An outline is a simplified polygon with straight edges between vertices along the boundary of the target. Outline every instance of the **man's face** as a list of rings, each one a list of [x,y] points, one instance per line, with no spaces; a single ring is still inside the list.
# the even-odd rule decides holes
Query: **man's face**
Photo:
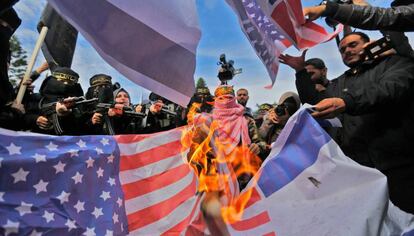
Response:
[[[246,106],[247,103],[249,98],[247,90],[238,90],[237,93],[237,102],[241,105]]]
[[[312,65],[308,65],[304,67],[310,75],[311,73],[311,80],[315,83],[319,83],[326,78],[327,70],[326,68],[322,69],[319,69],[315,67]]]
[[[356,35],[349,35],[340,42],[339,47],[339,48],[344,64],[348,66],[349,67],[353,67],[360,62],[361,58],[361,52],[363,51],[363,47],[365,43],[361,37],[362,36]]]

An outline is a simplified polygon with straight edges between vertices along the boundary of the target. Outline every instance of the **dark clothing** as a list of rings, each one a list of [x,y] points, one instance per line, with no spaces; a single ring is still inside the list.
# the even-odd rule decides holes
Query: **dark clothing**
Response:
[[[303,104],[307,103],[313,105],[314,105],[320,101],[324,98],[330,97],[325,90],[320,92],[315,89],[315,84],[311,79],[311,74],[306,71],[306,69],[304,69],[300,71],[296,73],[296,86],[300,100]],[[324,87],[328,87],[329,86],[329,82],[325,83]]]
[[[319,94],[313,90],[315,86],[310,86],[305,94],[315,94],[311,101],[317,102],[327,97],[338,97],[344,99],[346,106],[346,112],[339,117],[342,123],[343,127],[338,134],[336,140],[346,155],[363,165],[376,168],[383,172],[389,179],[390,196],[392,201],[405,211],[414,212],[412,208],[406,208],[407,205],[413,205],[414,194],[409,194],[413,191],[403,187],[414,181],[414,170],[404,172],[404,177],[399,175],[399,170],[407,166],[414,167],[414,150],[412,146],[414,134],[414,62],[410,59],[398,56],[392,56],[375,63],[366,64],[348,71],[330,83],[325,91]],[[409,203],[405,197],[410,195]]]
[[[397,6],[390,8],[384,8],[369,6],[362,6],[350,4],[339,4],[328,1],[326,5],[326,10],[323,15],[346,25],[367,30],[381,30],[404,31],[414,31],[414,1],[405,1],[410,3],[405,6]]]

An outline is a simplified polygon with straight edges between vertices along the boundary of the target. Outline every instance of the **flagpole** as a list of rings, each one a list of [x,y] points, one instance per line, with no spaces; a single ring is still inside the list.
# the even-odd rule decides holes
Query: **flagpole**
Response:
[[[43,26],[40,32],[37,42],[36,41],[35,47],[32,53],[28,66],[26,70],[23,78],[20,84],[20,87],[16,98],[15,103],[20,104],[21,104],[27,87],[27,86],[23,84],[30,78],[30,74],[34,66],[35,61],[41,47],[45,39],[46,33],[47,35],[48,28],[47,26]]]

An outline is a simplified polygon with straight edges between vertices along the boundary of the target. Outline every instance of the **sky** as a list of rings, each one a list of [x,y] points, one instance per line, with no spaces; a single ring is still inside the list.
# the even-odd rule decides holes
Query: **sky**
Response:
[[[194,77],[195,81],[200,77],[204,78],[212,93],[219,82],[217,75],[219,54],[225,53],[228,60],[233,59],[235,68],[243,68],[243,73],[235,76],[231,83],[236,88],[248,88],[250,97],[248,106],[255,108],[256,104],[267,103],[272,103],[278,100],[281,94],[287,91],[292,91],[296,92],[294,71],[285,65],[281,65],[275,84],[271,90],[265,88],[271,81],[264,66],[258,57],[240,28],[237,17],[230,7],[226,4],[225,0],[196,0],[200,28],[202,36],[197,49],[196,66]],[[72,68],[80,74],[82,86],[85,92],[89,86],[89,78],[95,74],[102,73],[111,75],[114,82],[118,82],[130,92],[133,104],[148,99],[149,91],[131,82],[106,63],[96,52],[94,48],[80,35],[79,35],[72,66]],[[22,20],[22,24],[15,34],[22,43],[23,48],[28,52],[29,58],[38,36],[36,26],[46,2],[45,0],[21,0],[14,6]],[[330,41],[310,49],[307,54],[307,58],[318,57],[324,60],[328,70],[328,78],[332,79],[343,73],[347,68],[343,65],[335,41]],[[388,6],[391,1],[385,0],[370,0],[369,3],[376,6]],[[319,4],[320,0],[302,0],[303,6],[310,6]],[[298,50],[292,47],[284,52],[293,55],[301,55]],[[377,31],[370,31],[366,32],[374,39],[382,37]],[[35,65],[39,65],[44,60],[43,55],[39,54]],[[414,44],[414,33],[407,33],[410,42]],[[41,79],[35,83],[36,87],[40,87]],[[319,20],[318,23],[324,25],[323,21]]]

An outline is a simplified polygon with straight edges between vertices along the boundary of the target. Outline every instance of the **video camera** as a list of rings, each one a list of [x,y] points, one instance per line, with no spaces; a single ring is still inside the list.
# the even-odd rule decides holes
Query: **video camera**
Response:
[[[320,5],[324,5],[328,2],[331,2],[339,4],[352,4],[352,0],[323,0],[320,4]],[[338,22],[329,18],[326,18],[325,21],[327,25],[333,28],[335,28],[338,23]]]
[[[219,70],[218,77],[221,82],[222,85],[227,85],[227,81],[231,80],[234,76],[234,75],[242,73],[242,69],[241,68],[237,69],[233,68],[234,62],[233,60],[226,61],[226,57],[225,54],[221,54],[219,60],[220,60],[217,64],[217,65],[221,65],[221,69]]]

